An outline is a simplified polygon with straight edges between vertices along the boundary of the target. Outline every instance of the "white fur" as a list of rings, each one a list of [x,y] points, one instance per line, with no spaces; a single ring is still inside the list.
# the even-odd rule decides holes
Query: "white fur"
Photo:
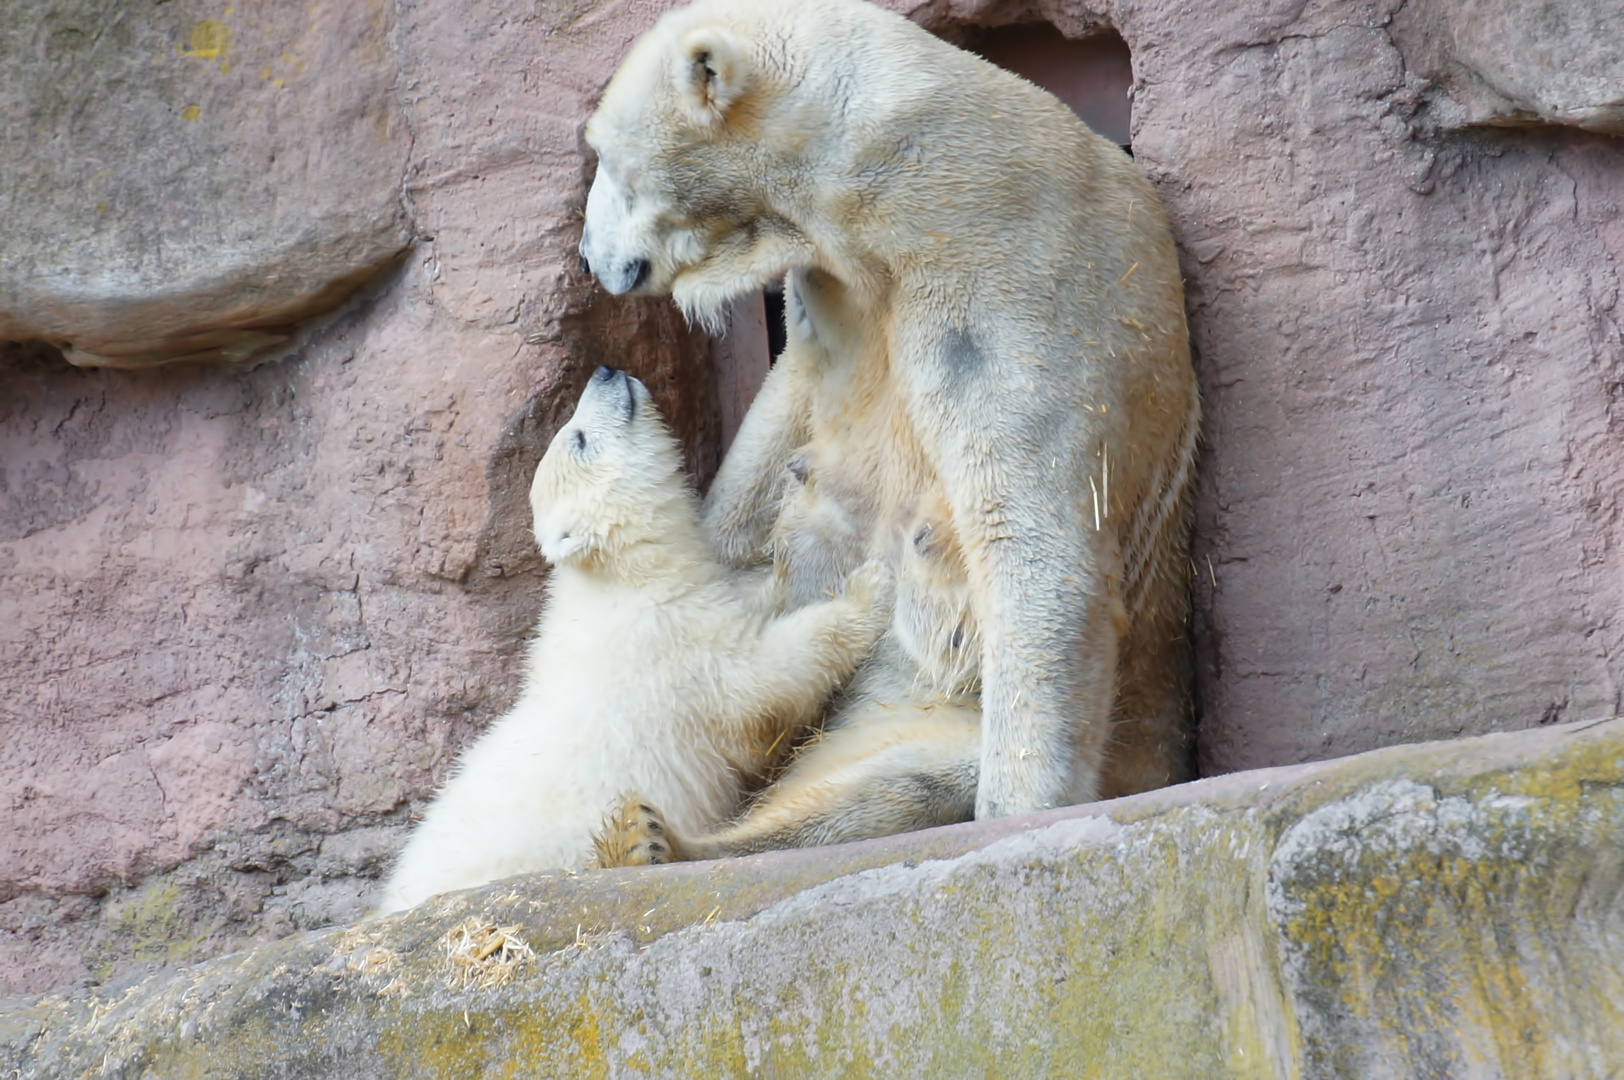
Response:
[[[734,566],[761,562],[768,548],[792,552],[791,593],[809,594],[832,562],[803,558],[795,529],[861,540],[860,554],[897,561],[893,538],[924,500],[944,502],[963,561],[979,639],[984,731],[976,816],[1027,812],[1174,780],[1189,766],[1186,561],[1191,483],[1200,409],[1189,353],[1178,258],[1157,195],[1137,166],[1050,95],[873,4],[850,0],[699,0],[667,14],[633,46],[585,129],[599,160],[580,251],[607,289],[671,295],[690,318],[707,318],[731,298],[789,273],[790,343],[754,403],[710,491],[706,520],[720,553]],[[784,461],[805,445],[813,448],[817,502],[784,501]],[[1110,747],[1115,779],[1104,774],[1113,723],[1139,742]]]
[[[522,872],[587,866],[592,854],[591,835],[617,796],[634,789],[660,804],[674,827],[698,832],[713,827],[737,810],[744,785],[766,768],[787,731],[808,722],[867,652],[887,623],[889,577],[878,565],[865,566],[848,581],[845,596],[774,619],[763,613],[761,575],[727,572],[714,559],[700,529],[698,500],[681,476],[677,447],[639,382],[599,368],[570,422],[556,435],[537,471],[531,494],[537,540],[554,567],[548,598],[529,651],[528,678],[520,700],[464,754],[405,849],[387,887],[379,912],[396,912],[446,890],[472,887]]]

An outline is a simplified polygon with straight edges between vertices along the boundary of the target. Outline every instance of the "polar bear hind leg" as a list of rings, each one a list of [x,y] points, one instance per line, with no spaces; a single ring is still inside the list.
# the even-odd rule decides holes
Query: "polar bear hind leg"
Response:
[[[980,751],[980,725],[973,709],[943,703],[929,708],[899,707],[904,716],[840,728],[809,744],[795,759],[785,776],[766,790],[738,820],[712,833],[695,836],[675,835],[657,808],[635,795],[626,795],[593,838],[599,866],[631,866],[738,856],[788,848],[821,846],[875,838],[969,820],[975,805]]]

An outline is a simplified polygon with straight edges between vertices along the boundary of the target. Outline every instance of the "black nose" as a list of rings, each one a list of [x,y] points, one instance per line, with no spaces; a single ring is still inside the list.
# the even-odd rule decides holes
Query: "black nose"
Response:
[[[587,258],[584,254],[580,254],[578,265],[582,273],[587,274],[591,274],[591,269],[590,264]]]
[[[644,284],[650,273],[650,262],[646,259],[638,259],[632,264],[633,280],[630,288],[635,289]]]
[[[596,369],[593,376],[594,381],[601,382],[607,382],[613,380],[619,373],[617,370],[604,365],[599,365]]]

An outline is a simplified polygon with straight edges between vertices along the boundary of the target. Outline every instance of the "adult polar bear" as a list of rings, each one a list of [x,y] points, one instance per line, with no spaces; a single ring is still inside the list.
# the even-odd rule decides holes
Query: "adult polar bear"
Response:
[[[945,497],[964,557],[982,633],[983,739],[975,813],[982,819],[1098,798],[1113,719],[1118,729],[1107,794],[1181,780],[1187,753],[1187,504],[1200,417],[1175,252],[1158,198],[1133,162],[1045,92],[862,0],[703,0],[667,15],[631,49],[586,128],[600,163],[588,200],[581,260],[611,293],[670,293],[689,317],[715,325],[727,301],[791,273],[808,323],[789,348],[822,347],[810,378],[769,377],[710,493],[705,516],[721,555],[741,565],[765,560],[787,461],[804,442],[816,453],[821,479],[877,556],[894,551],[894,534],[933,493]]]

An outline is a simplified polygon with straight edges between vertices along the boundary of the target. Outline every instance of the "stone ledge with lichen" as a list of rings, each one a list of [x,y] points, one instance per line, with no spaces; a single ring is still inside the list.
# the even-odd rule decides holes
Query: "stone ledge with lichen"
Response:
[[[112,991],[70,991],[0,1006],[0,1071],[25,1077],[182,1077],[739,1076],[1598,1077],[1624,1070],[1624,720],[1388,749],[1331,762],[1226,776],[1132,798],[862,844],[646,870],[539,875],[434,900],[406,915],[297,936]]]

